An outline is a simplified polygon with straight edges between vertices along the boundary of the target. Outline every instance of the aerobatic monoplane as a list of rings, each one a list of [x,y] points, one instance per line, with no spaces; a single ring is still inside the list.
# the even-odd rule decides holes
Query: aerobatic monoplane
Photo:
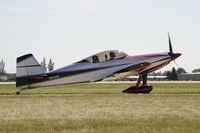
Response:
[[[46,73],[42,66],[37,61],[32,54],[27,54],[17,58],[16,88],[17,86],[18,91],[16,92],[17,96],[22,90],[40,87],[60,85],[76,83],[94,82],[111,79],[116,79],[125,77],[134,74],[132,73],[137,73],[139,76],[136,85],[124,90],[123,92],[130,93],[149,93],[153,88],[152,86],[147,84],[147,74],[157,70],[165,66],[177,58],[182,54],[178,53],[174,53],[172,47],[170,37],[168,34],[169,44],[169,52],[150,54],[130,56],[125,53],[121,51],[115,50],[110,50],[101,52],[88,57],[72,64]]]

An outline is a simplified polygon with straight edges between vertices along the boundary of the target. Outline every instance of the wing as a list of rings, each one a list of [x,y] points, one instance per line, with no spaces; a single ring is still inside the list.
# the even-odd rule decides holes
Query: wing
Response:
[[[149,66],[150,66],[150,63],[146,62],[143,62],[145,63],[141,63],[132,65],[121,66],[107,69],[103,70],[100,70],[102,71],[98,73],[99,76],[95,79],[94,79],[90,82],[95,82],[104,80],[105,79],[113,76],[116,77],[115,75],[117,75],[123,73],[135,72],[138,73]],[[125,75],[124,77],[126,77]]]

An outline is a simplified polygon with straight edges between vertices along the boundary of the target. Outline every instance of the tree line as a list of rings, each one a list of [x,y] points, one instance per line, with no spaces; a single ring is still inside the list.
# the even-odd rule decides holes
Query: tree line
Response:
[[[170,70],[162,72],[161,71],[157,72],[150,73],[149,75],[154,76],[167,76],[167,79],[170,80],[178,80],[178,75],[181,74],[185,74],[188,72],[183,68],[179,68],[176,70],[173,66],[172,70]]]

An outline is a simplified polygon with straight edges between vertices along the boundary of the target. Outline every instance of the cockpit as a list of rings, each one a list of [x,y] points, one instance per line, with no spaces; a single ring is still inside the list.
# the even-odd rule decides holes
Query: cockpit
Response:
[[[104,51],[91,56],[84,59],[79,62],[80,63],[86,62],[97,63],[103,62],[107,61],[114,60],[122,59],[128,56],[127,54],[121,51],[115,50],[111,50],[107,51]]]

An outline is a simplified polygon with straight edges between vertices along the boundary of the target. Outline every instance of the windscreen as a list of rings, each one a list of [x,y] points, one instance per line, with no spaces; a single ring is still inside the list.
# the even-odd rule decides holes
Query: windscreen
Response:
[[[110,51],[105,51],[95,54],[80,61],[80,63],[83,62],[85,62],[98,63],[112,60],[124,59],[123,58],[127,57],[127,54],[121,51],[115,50],[108,50]]]

